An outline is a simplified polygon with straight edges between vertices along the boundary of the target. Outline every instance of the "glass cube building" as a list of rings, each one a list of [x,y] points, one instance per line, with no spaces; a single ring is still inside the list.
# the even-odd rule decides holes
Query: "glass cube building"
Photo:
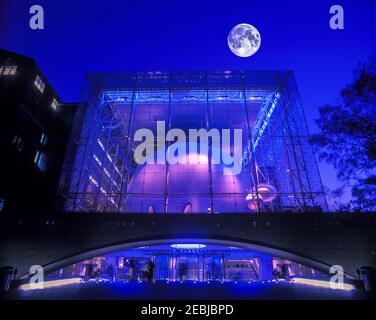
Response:
[[[293,73],[289,71],[223,71],[219,72],[148,72],[138,73],[88,74],[83,91],[84,104],[76,115],[74,127],[61,178],[60,190],[64,197],[64,210],[71,212],[166,213],[246,213],[269,212],[300,212],[327,209],[325,197],[315,157],[309,141],[309,134]],[[141,164],[135,158],[135,150],[146,141],[134,138],[140,129],[147,129],[152,136],[152,143],[148,142],[148,151],[152,150],[153,161]],[[186,135],[186,140],[160,140],[161,130],[166,135],[173,128]],[[228,159],[232,159],[235,154],[241,154],[241,159],[231,165],[240,167],[238,174],[229,175],[223,174],[229,166]],[[157,159],[165,158],[172,151],[182,161],[172,164],[167,161],[160,163]],[[194,130],[208,133],[206,141],[202,136],[193,141],[188,133]],[[235,130],[241,133],[241,143],[236,143],[232,137]],[[220,143],[214,141],[212,129],[219,133]],[[219,161],[213,161],[213,155],[220,155]],[[180,154],[180,150],[185,150],[185,155]],[[226,130],[232,134],[226,136]]]

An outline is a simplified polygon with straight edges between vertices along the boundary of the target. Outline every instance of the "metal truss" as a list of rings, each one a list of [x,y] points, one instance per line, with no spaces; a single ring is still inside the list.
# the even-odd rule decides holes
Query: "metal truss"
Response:
[[[169,205],[179,197],[207,197],[208,208],[206,212],[243,212],[328,210],[314,153],[308,141],[309,134],[293,73],[286,71],[246,71],[242,72],[219,71],[215,72],[163,72],[88,74],[82,94],[86,107],[77,115],[60,185],[65,199],[64,210],[78,212],[156,212],[154,202],[162,203],[159,212],[171,212]],[[202,108],[202,127],[209,130],[215,126],[216,108],[222,105],[227,111],[229,106],[234,106],[234,119],[242,119],[240,124],[245,130],[246,141],[244,145],[242,167],[247,176],[244,181],[248,181],[240,192],[215,192],[216,178],[210,160],[208,166],[208,187],[206,192],[179,193],[170,186],[171,173],[168,164],[161,172],[163,179],[157,179],[161,185],[159,191],[135,191],[129,187],[141,169],[133,160],[133,152],[136,145],[133,139],[134,132],[142,125],[149,128],[158,117],[167,121],[167,130],[172,128],[175,111]],[[140,202],[139,210],[129,208],[127,202]],[[232,202],[228,208],[218,203],[222,199]],[[223,116],[222,122],[227,122],[231,128],[231,117]],[[250,199],[255,206],[242,206]]]

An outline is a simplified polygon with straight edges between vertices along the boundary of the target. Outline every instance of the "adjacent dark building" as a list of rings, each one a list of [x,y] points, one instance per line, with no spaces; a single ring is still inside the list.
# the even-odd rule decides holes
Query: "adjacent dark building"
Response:
[[[64,157],[67,141],[69,137],[72,120],[75,110],[75,105],[63,105],[60,98],[38,67],[34,59],[21,55],[2,50],[0,50],[0,99],[1,103],[0,116],[0,142],[1,146],[0,169],[0,212],[35,214],[53,210],[58,179]]]

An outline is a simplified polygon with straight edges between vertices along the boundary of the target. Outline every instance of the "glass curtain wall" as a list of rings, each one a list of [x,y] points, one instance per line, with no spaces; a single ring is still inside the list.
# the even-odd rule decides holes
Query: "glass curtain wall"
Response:
[[[305,211],[327,209],[320,177],[312,148],[308,142],[309,135],[293,74],[289,72],[226,72],[176,73],[93,74],[88,77],[85,89],[86,109],[76,117],[76,128],[72,135],[71,161],[65,165],[63,192],[66,198],[64,210],[80,212],[178,213],[252,213],[266,211]],[[135,150],[144,141],[135,141],[135,135],[141,129],[148,130],[151,136],[147,143],[155,163],[138,164],[135,160]],[[166,141],[166,135],[172,129],[176,129],[185,136],[185,140]],[[171,153],[179,159],[179,164],[172,164],[166,161],[166,155]],[[226,168],[240,167],[236,175],[224,175]],[[234,137],[235,130],[240,130],[241,142],[237,144]],[[190,134],[193,129],[203,134],[193,139]],[[230,162],[236,154],[241,154],[240,161]]]

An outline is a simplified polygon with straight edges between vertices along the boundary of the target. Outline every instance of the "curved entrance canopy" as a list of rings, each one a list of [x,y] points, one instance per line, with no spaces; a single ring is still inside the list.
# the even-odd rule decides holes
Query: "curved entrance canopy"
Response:
[[[325,274],[329,274],[330,265],[324,263],[308,257],[279,248],[269,246],[269,245],[260,243],[246,242],[243,240],[235,238],[201,237],[173,237],[168,236],[164,237],[148,238],[129,240],[127,242],[117,243],[83,252],[67,257],[58,260],[50,263],[44,266],[45,273],[54,271],[93,257],[103,256],[114,252],[145,247],[177,244],[193,244],[197,243],[205,245],[211,245],[231,247],[247,250],[250,250],[289,260],[314,269]],[[28,273],[21,278],[28,278]],[[347,277],[354,278],[350,275],[346,274]]]

